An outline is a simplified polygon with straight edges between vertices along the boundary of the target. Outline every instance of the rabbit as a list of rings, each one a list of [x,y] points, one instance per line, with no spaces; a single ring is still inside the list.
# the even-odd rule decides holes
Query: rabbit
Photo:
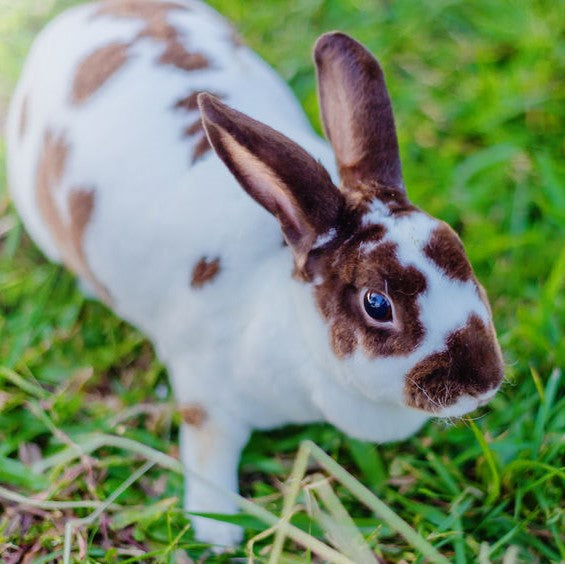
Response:
[[[343,32],[325,33],[313,47],[321,111],[327,142],[316,135],[288,86],[253,52],[239,41],[230,24],[211,8],[196,1],[104,0],[72,8],[53,20],[36,39],[11,102],[7,123],[7,163],[12,199],[30,235],[50,260],[63,263],[76,274],[83,289],[146,334],[167,369],[182,419],[180,453],[184,467],[226,490],[237,491],[239,456],[252,430],[326,420],[354,438],[381,443],[406,439],[432,417],[457,418],[490,401],[502,382],[504,367],[487,296],[474,275],[459,237],[447,224],[423,212],[409,201],[403,180],[392,108],[380,64],[366,48]],[[234,513],[234,501],[187,473],[184,506],[192,512]],[[242,536],[238,526],[194,516],[196,537],[219,546],[234,545]]]

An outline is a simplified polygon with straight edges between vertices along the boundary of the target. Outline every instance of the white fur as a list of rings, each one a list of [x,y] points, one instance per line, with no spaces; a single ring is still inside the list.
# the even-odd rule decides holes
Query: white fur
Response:
[[[376,442],[403,439],[422,425],[429,415],[402,405],[403,377],[416,361],[443,347],[446,334],[463,324],[472,310],[488,320],[488,313],[471,285],[448,280],[421,252],[435,221],[424,214],[397,219],[387,216],[378,205],[367,220],[382,222],[389,228],[387,238],[399,244],[399,259],[405,264],[414,264],[425,273],[429,286],[420,303],[425,327],[433,327],[417,350],[408,356],[370,360],[359,352],[344,361],[337,360],[330,347],[327,328],[313,302],[310,287],[291,278],[293,264],[289,250],[281,247],[281,231],[275,219],[246,195],[212,151],[191,167],[188,160],[195,141],[181,134],[199,115],[171,109],[178,100],[197,90],[219,92],[230,105],[286,134],[320,160],[336,179],[334,158],[329,146],[314,134],[297,102],[283,81],[251,50],[230,44],[231,28],[216,12],[196,2],[190,2],[191,11],[171,14],[171,21],[184,31],[185,46],[203,53],[214,63],[211,69],[187,72],[155,63],[164,46],[149,38],[137,42],[128,63],[82,106],[70,105],[70,86],[79,61],[95,50],[113,41],[129,41],[142,29],[142,21],[100,17],[92,21],[93,4],[69,10],[50,24],[36,40],[13,98],[8,119],[8,166],[13,199],[31,236],[53,261],[62,258],[36,205],[35,170],[46,130],[64,134],[70,145],[68,164],[56,196],[61,215],[68,216],[67,199],[71,187],[89,187],[95,191],[95,208],[84,239],[85,258],[99,281],[108,289],[115,311],[147,334],[168,369],[178,404],[200,404],[208,414],[201,427],[183,425],[181,447],[184,464],[227,488],[236,489],[239,454],[253,428],[269,428],[283,424],[327,420],[354,436]],[[186,506],[193,511],[235,511],[234,506],[196,482],[187,483]],[[239,532],[232,527],[204,519],[195,520],[199,538],[224,545],[236,542]],[[220,273],[213,282],[198,289],[190,288],[191,270],[202,257],[220,257]],[[28,97],[29,123],[23,140],[19,134],[19,117],[24,97]],[[331,230],[315,242],[325,245],[336,233]],[[458,307],[444,307],[446,300]]]
[[[337,233],[335,228],[331,228],[325,233],[317,237],[311,249],[316,249],[321,247],[325,245],[331,241],[336,237]]]

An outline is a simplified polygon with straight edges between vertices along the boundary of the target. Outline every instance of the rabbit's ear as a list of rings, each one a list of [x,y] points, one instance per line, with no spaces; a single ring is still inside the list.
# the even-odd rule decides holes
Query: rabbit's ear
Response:
[[[400,159],[392,109],[382,70],[376,59],[362,45],[345,34],[338,32],[323,34],[317,41],[314,50],[322,117],[326,134],[334,149],[341,177],[346,188],[361,188],[363,184],[374,183],[404,192]]]
[[[302,266],[317,237],[326,233],[335,226],[344,207],[344,198],[332,181],[327,171],[310,155],[287,137],[267,126],[227,106],[211,95],[204,93],[199,95],[198,101],[205,130],[213,148],[242,186],[252,197],[279,220],[286,240],[294,253],[298,267]]]

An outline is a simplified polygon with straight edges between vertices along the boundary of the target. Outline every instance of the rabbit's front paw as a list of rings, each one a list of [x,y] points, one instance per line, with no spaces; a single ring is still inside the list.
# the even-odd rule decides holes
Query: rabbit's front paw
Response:
[[[195,516],[191,518],[195,532],[195,536],[202,542],[211,544],[214,551],[220,552],[233,547],[238,546],[241,542],[243,535],[243,530],[238,526],[203,517]]]

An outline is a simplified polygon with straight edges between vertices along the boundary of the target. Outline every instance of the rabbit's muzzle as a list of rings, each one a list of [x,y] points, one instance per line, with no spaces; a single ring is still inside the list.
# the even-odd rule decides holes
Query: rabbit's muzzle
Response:
[[[407,375],[404,390],[406,403],[411,407],[431,412],[440,416],[455,416],[462,415],[485,403],[493,396],[503,379],[504,367],[502,356],[493,328],[484,324],[478,316],[472,315],[464,328],[452,333],[446,340],[446,349],[428,356],[419,362]]]

